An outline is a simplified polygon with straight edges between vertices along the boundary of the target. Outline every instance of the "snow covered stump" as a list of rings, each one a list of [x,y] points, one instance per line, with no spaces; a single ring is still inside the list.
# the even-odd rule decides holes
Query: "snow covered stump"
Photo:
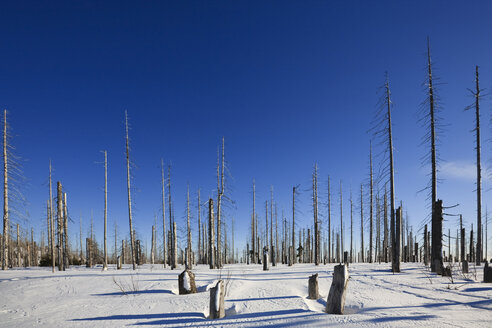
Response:
[[[468,261],[464,260],[463,262],[462,260],[462,273],[469,273],[469,270]]]
[[[195,276],[193,272],[189,270],[184,270],[178,277],[179,293],[180,295],[187,294],[196,293],[197,291],[195,283]]]
[[[117,270],[120,270],[122,267],[121,256],[118,256],[117,259]]]
[[[311,299],[316,300],[319,298],[318,279],[318,273],[315,274],[309,277],[308,286],[308,298]]]
[[[489,267],[488,262],[485,262],[484,269],[484,283],[492,283],[492,267]]]
[[[327,301],[326,312],[329,314],[343,314],[344,310],[344,306],[347,286],[348,286],[348,277],[349,279],[348,266],[341,264],[334,267],[334,271],[333,278],[328,297]]]
[[[224,300],[224,285],[223,280],[218,280],[216,286],[210,289],[210,310],[209,319],[219,319],[225,317]]]

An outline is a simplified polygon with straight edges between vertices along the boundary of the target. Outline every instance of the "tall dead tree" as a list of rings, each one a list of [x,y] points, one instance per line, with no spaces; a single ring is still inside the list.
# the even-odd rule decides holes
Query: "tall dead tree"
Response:
[[[162,206],[162,210],[163,230],[163,241],[162,239],[163,245],[163,266],[165,269],[166,265],[167,258],[166,245],[166,222],[165,214],[166,210],[165,205],[165,185],[164,172],[164,168],[163,159],[161,159],[161,186]]]
[[[295,236],[295,205],[296,191],[296,186],[293,187],[292,212],[292,258],[292,263],[296,263],[297,262],[297,258],[295,250],[296,249]]]
[[[63,233],[64,235],[63,242],[64,240],[63,249],[64,258],[63,256],[64,267],[63,269],[65,272],[65,270],[69,265],[69,259],[68,238],[68,212],[67,197],[67,193],[64,193],[63,196],[64,197],[63,202],[63,206],[64,216],[63,214],[64,219],[63,226],[64,230]]]
[[[365,259],[364,254],[364,229],[363,210],[363,184],[361,184],[360,189],[360,204],[361,224],[361,230],[360,228],[361,236],[361,262],[364,262]]]
[[[275,260],[276,262],[274,251],[273,231],[273,202],[274,204],[273,197],[273,187],[272,185],[270,189],[271,193],[270,212],[270,259],[273,266],[275,266]]]
[[[64,271],[63,254],[63,200],[62,185],[58,180],[57,185],[57,216],[58,236],[57,240],[58,256],[58,267],[59,271]]]
[[[318,194],[317,190],[318,168],[316,163],[315,165],[313,175],[313,203],[314,225],[314,238],[315,242],[314,249],[314,259],[315,265],[319,265],[319,260],[320,254],[319,255],[320,248],[319,250],[320,244],[319,238],[318,221]]]
[[[224,145],[225,147],[224,136],[222,139],[222,146],[221,159],[220,161],[218,155],[217,168],[217,267],[221,268],[223,264],[221,249],[221,217],[222,213],[221,209],[222,207],[222,198],[224,195],[224,178],[225,158],[225,154]]]
[[[192,246],[191,233],[190,216],[189,195],[189,186],[187,189],[187,240],[186,261],[186,269],[191,271],[192,267]]]
[[[475,109],[475,126],[474,130],[476,138],[476,143],[475,147],[476,151],[476,175],[477,209],[477,231],[476,256],[476,265],[480,265],[483,258],[482,253],[482,244],[481,201],[482,196],[481,193],[481,151],[480,128],[480,112],[479,107],[480,95],[481,91],[479,85],[479,71],[478,66],[476,66],[475,75],[475,91],[470,90],[473,95],[475,99],[474,105],[469,106],[464,110],[468,110],[474,107]]]
[[[442,267],[442,223],[439,216],[436,212],[437,192],[437,166],[436,143],[436,126],[435,122],[436,102],[435,92],[433,84],[432,66],[430,50],[430,42],[427,38],[427,51],[428,91],[430,134],[430,141],[431,149],[430,153],[431,161],[431,191],[432,221],[431,260],[431,272],[437,272],[436,263],[439,263],[439,266]]]
[[[370,225],[369,246],[369,263],[373,263],[373,177],[372,156],[372,140],[370,143],[370,197]]]
[[[168,206],[169,212],[170,234],[170,238],[169,242],[170,246],[170,250],[169,254],[170,258],[169,261],[171,269],[172,269],[176,268],[177,264],[177,249],[173,246],[178,242],[174,240],[175,233],[174,228],[174,221],[172,213],[172,209],[171,186],[171,166],[169,163],[168,168]]]
[[[251,262],[257,264],[257,255],[256,255],[258,251],[256,247],[256,239],[255,216],[256,218],[255,211],[255,181],[253,178],[253,208],[251,226],[251,245],[252,249],[251,258]]]
[[[198,263],[201,263],[203,256],[202,257],[201,240],[201,211],[200,194],[200,190],[199,188],[197,193],[198,201],[198,208],[197,212],[198,216]]]
[[[344,249],[344,244],[343,239],[344,241],[343,228],[343,200],[342,185],[342,181],[340,181],[340,239],[341,243],[340,254],[343,259]]]
[[[333,255],[331,249],[331,245],[332,241],[331,236],[332,235],[331,230],[331,199],[330,180],[330,176],[328,176],[328,253],[329,263],[332,263],[332,259]]]
[[[103,270],[107,270],[108,259],[107,250],[107,151],[104,151],[104,257]]]
[[[352,194],[352,190],[350,190],[350,261],[352,264],[353,260],[353,203]]]
[[[3,218],[3,229],[2,252],[2,270],[6,270],[9,265],[8,261],[9,247],[9,239],[8,235],[9,221],[9,215],[8,192],[8,168],[7,145],[7,112],[8,111],[4,110],[4,120],[3,143],[3,153],[4,175],[4,195]]]
[[[128,122],[128,118],[127,111],[125,111],[125,121],[126,143],[126,153],[127,175],[127,183],[128,203],[129,225],[130,234],[131,252],[131,258],[133,270],[137,269],[136,268],[135,255],[135,243],[133,231],[132,214],[131,186],[130,164],[129,143],[129,136],[128,129],[129,131]]]
[[[208,243],[209,249],[209,263],[210,269],[214,269],[215,267],[215,239],[214,235],[215,231],[214,224],[215,220],[214,219],[214,212],[213,199],[210,198],[209,201],[209,230],[208,228],[209,234],[209,239]]]
[[[383,208],[384,224],[384,229],[383,250],[383,254],[385,263],[389,262],[388,261],[389,252],[388,233],[388,217],[387,190],[387,186],[385,183],[385,187],[383,204],[384,210]]]

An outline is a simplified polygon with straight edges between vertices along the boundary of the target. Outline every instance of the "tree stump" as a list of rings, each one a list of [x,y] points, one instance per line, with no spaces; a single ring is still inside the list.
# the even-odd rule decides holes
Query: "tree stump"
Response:
[[[318,279],[318,273],[315,274],[309,277],[308,284],[308,299],[311,299],[316,300],[319,298]]]
[[[349,262],[348,259],[348,251],[345,251],[344,253],[344,257],[343,258],[345,264],[346,262],[347,266]]]
[[[193,272],[189,270],[184,270],[178,277],[179,294],[181,295],[195,293],[197,292],[195,281],[195,276]]]
[[[268,265],[268,250],[266,246],[263,250],[263,269],[264,271],[268,271],[269,270]]]
[[[117,259],[117,270],[120,270],[122,268],[121,257],[122,256],[118,256]]]
[[[462,273],[469,273],[468,265],[468,261],[467,260],[463,260],[465,261],[462,261]]]
[[[485,262],[484,271],[484,283],[492,283],[492,267],[489,267],[488,262]]]
[[[348,266],[340,264],[334,267],[334,271],[333,278],[328,297],[327,301],[326,312],[329,314],[343,314],[344,310],[344,306],[347,286],[348,286],[348,281],[349,275],[348,270]]]
[[[210,310],[209,319],[219,319],[225,317],[224,300],[224,285],[223,280],[218,280],[216,286],[210,289]]]

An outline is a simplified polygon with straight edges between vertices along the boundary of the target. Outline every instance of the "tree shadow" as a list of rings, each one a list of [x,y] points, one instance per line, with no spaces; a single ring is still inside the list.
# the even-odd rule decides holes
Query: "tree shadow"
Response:
[[[287,299],[300,298],[300,296],[276,296],[278,297],[274,297],[256,298],[252,298],[234,299],[227,299],[224,301],[229,302],[236,302],[251,301],[255,301],[272,300]]]
[[[96,294],[92,294],[92,296],[119,296],[130,295],[151,294],[176,294],[171,291],[171,290],[158,289],[155,289],[151,290],[143,290],[131,291],[121,292],[123,291],[118,292],[106,293]]]
[[[164,320],[165,323],[183,323],[200,321],[205,319],[205,314],[198,312],[183,312],[181,313],[170,313],[148,314],[138,314],[118,315],[104,316],[98,317],[86,318],[72,319],[72,321],[99,321],[122,320],[131,320],[154,319],[170,319],[168,320]],[[148,324],[146,323],[138,323],[141,324]]]
[[[416,316],[405,316],[385,317],[381,317],[369,319],[365,320],[369,322],[379,323],[408,320],[414,321],[427,320],[437,318],[437,316],[435,315],[418,315]]]

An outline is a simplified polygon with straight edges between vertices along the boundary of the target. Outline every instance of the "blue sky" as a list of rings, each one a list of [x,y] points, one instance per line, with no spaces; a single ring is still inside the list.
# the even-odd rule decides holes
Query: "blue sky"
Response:
[[[237,244],[243,245],[249,233],[252,178],[256,179],[260,222],[271,184],[279,207],[290,220],[292,186],[300,184],[299,217],[301,227],[312,223],[310,190],[313,163],[319,164],[322,203],[326,203],[326,179],[330,173],[333,186],[333,217],[338,218],[339,209],[338,183],[344,181],[344,214],[349,214],[348,193],[351,187],[358,204],[360,183],[368,183],[369,125],[375,113],[386,70],[389,74],[392,86],[397,200],[402,200],[415,232],[429,215],[426,194],[417,192],[427,185],[429,168],[420,164],[429,147],[420,145],[424,131],[418,123],[418,109],[425,96],[426,36],[430,37],[442,108],[444,131],[440,136],[441,169],[438,196],[447,205],[461,204],[449,212],[463,214],[468,225],[476,221],[475,207],[473,113],[462,110],[473,101],[467,88],[473,88],[475,64],[480,66],[481,86],[490,90],[492,83],[490,2],[428,1],[273,1],[265,3],[261,1],[97,2],[14,1],[0,4],[0,107],[8,110],[17,154],[24,158],[24,174],[30,183],[24,187],[30,224],[40,230],[45,222],[45,203],[48,196],[47,179],[49,158],[54,166],[54,181],[60,180],[67,191],[74,235],[81,216],[86,234],[92,208],[98,237],[102,239],[103,190],[102,150],[108,150],[109,170],[109,226],[118,221],[120,234],[128,231],[124,142],[124,109],[129,111],[134,180],[135,224],[140,234],[149,239],[154,214],[160,215],[160,158],[172,163],[173,195],[177,225],[184,225],[186,188],[188,183],[195,201],[197,188],[201,188],[203,200],[214,195],[216,154],[222,135],[226,141],[226,157],[231,175],[226,192],[236,203],[226,211],[227,220],[235,216]],[[490,94],[482,100],[484,166],[490,158]],[[456,229],[456,217],[447,217],[444,228]],[[483,196],[484,209],[491,195],[488,190]],[[326,215],[326,205],[322,205],[321,214]],[[485,179],[484,189],[491,184]],[[196,220],[196,204],[192,214]]]

